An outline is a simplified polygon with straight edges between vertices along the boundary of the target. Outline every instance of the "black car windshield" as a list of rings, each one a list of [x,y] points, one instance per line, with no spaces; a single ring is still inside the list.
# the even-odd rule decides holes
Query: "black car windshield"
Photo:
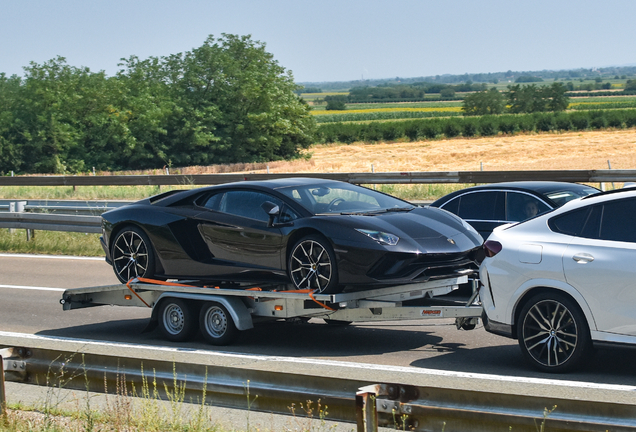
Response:
[[[413,205],[393,197],[362,187],[345,183],[327,183],[323,184],[301,185],[281,188],[277,190],[295,201],[314,214],[375,214],[390,211],[408,211],[414,208]]]
[[[550,199],[559,207],[563,205],[567,202],[575,199],[598,193],[597,189],[589,187],[590,188],[583,188],[575,190],[562,190],[546,193],[546,196]]]

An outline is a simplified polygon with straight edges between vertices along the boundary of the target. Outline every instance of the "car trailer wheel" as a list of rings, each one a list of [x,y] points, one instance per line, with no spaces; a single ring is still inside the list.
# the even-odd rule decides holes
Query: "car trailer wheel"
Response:
[[[581,360],[585,356],[591,354],[591,339],[589,330],[584,316],[576,303],[569,298],[559,293],[541,293],[530,299],[521,310],[517,325],[518,342],[525,357],[537,368],[546,372],[563,372],[573,369]]]
[[[165,337],[171,341],[180,342],[188,340],[193,335],[197,328],[196,315],[189,304],[185,301],[181,299],[172,299],[170,298],[163,301],[160,308],[159,315],[159,322],[161,330]]]
[[[232,318],[226,308],[221,304],[213,302],[207,302],[202,308],[199,317],[199,322],[202,335],[208,343],[215,345],[226,345],[235,340],[238,335],[238,331]]]

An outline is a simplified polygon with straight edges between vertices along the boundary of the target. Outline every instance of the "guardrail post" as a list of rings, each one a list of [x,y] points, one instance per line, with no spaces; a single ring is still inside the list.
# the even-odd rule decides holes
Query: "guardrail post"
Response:
[[[2,365],[2,369],[0,375],[0,418],[6,418],[7,414],[6,407],[6,400],[4,380],[4,365],[2,355],[0,355],[0,365]]]
[[[376,407],[376,400],[378,393],[378,385],[372,385],[360,388],[356,394],[356,408],[357,432],[378,432],[378,415]]]
[[[9,213],[24,213],[26,205],[27,205],[27,201],[15,201],[9,203]],[[34,235],[33,230],[27,228],[26,232],[27,236],[27,241],[30,241]],[[10,227],[9,232],[11,233],[15,233],[15,229],[11,228]]]

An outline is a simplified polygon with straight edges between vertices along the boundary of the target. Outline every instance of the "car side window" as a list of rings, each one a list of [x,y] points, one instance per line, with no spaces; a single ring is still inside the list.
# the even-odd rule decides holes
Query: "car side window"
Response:
[[[441,208],[454,214],[457,215],[459,210],[460,197],[456,197],[450,201],[445,204],[441,206]]]
[[[220,206],[220,202],[224,194],[225,193],[218,193],[206,198],[201,204],[202,207],[212,210],[214,210],[218,211]]]
[[[549,211],[551,209],[544,203],[535,197],[524,193],[514,192],[507,192],[506,213],[506,221],[519,222],[529,219],[538,215]]]
[[[261,206],[264,203],[268,201],[279,206],[282,210],[279,216],[279,222],[289,222],[299,217],[294,211],[285,206],[281,200],[273,196],[263,193],[255,191],[229,191],[211,196],[205,203],[203,207],[220,212],[262,221],[266,222],[269,220],[269,216]]]
[[[603,204],[599,238],[603,240],[630,242],[636,242],[636,226],[633,222],[634,215],[636,215],[636,199],[623,199]]]
[[[590,208],[582,208],[551,218],[548,222],[550,229],[555,232],[575,236],[580,236],[587,221],[590,212]]]
[[[469,220],[476,220],[495,221],[504,220],[504,211],[505,207],[504,202],[504,192],[490,191],[469,193],[461,196],[460,199],[457,214],[461,218]]]

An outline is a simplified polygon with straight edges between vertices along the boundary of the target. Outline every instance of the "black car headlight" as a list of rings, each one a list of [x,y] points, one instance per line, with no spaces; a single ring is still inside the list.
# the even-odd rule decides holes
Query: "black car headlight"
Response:
[[[388,245],[395,246],[399,241],[399,237],[396,235],[390,233],[373,230],[359,229],[355,230],[363,234],[364,234],[377,242],[384,245]]]

